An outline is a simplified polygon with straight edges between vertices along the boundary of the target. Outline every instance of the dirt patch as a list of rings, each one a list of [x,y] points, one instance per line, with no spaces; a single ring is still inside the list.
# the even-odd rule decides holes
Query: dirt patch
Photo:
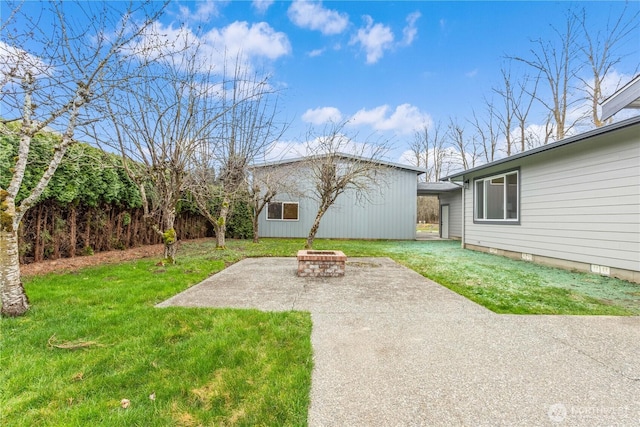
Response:
[[[26,276],[47,274],[48,273],[62,271],[74,271],[85,267],[132,260],[143,258],[161,256],[163,252],[163,244],[144,246],[125,250],[121,250],[102,252],[89,256],[82,256],[71,258],[53,260],[49,260],[37,263],[26,264],[21,266],[21,274]]]

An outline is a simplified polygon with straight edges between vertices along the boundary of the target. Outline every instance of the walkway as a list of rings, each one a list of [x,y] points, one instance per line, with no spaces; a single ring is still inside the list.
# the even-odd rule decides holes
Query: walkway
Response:
[[[309,426],[335,426],[562,425],[640,425],[640,317],[529,316],[497,315],[386,258],[353,258],[348,262],[346,277],[336,279],[303,279],[295,276],[296,262],[295,258],[260,258],[241,261],[160,305],[254,308],[265,310],[308,310],[312,313],[314,358]]]

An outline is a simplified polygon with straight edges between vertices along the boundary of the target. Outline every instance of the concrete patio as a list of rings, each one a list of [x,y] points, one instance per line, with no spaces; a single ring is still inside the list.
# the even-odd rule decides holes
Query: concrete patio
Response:
[[[640,426],[640,317],[532,316],[498,315],[386,258],[349,258],[344,278],[298,278],[296,258],[253,258],[237,263],[157,306],[220,307],[253,308],[272,311],[303,310],[311,312],[313,323],[312,339],[314,358],[309,425],[317,426],[556,425],[568,426],[611,425]]]

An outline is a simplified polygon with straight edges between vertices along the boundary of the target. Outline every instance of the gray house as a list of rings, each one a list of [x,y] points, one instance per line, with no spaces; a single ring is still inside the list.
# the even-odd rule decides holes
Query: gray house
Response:
[[[369,193],[367,199],[358,199],[354,191],[348,191],[341,195],[323,217],[316,238],[390,239],[399,240],[414,240],[416,232],[417,198],[417,176],[425,172],[422,168],[381,161],[376,163],[383,167],[377,172],[384,175],[380,187]],[[285,237],[298,238],[307,237],[317,212],[318,203],[310,197],[313,186],[305,159],[300,158],[262,164],[254,166],[254,174],[268,174],[277,168],[279,176],[285,176],[295,182],[295,191],[278,194],[260,215],[259,222],[260,237]],[[341,161],[363,161],[362,158],[341,153]]]
[[[560,267],[609,275],[640,283],[640,117],[634,117],[478,167],[451,175],[443,179],[460,187],[438,192],[444,223],[448,223],[448,237],[459,238],[463,247]],[[640,98],[640,83],[634,86],[639,92],[632,96],[615,108],[603,111],[611,115]]]

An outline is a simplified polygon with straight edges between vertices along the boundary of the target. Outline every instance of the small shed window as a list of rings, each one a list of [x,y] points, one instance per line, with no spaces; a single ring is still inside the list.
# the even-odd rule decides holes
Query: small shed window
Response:
[[[267,220],[284,220],[297,221],[299,218],[299,206],[297,202],[269,202],[267,208]]]
[[[518,223],[519,219],[519,171],[516,170],[480,179],[474,180],[474,219],[481,222],[485,221],[490,222],[503,221],[509,223]]]

